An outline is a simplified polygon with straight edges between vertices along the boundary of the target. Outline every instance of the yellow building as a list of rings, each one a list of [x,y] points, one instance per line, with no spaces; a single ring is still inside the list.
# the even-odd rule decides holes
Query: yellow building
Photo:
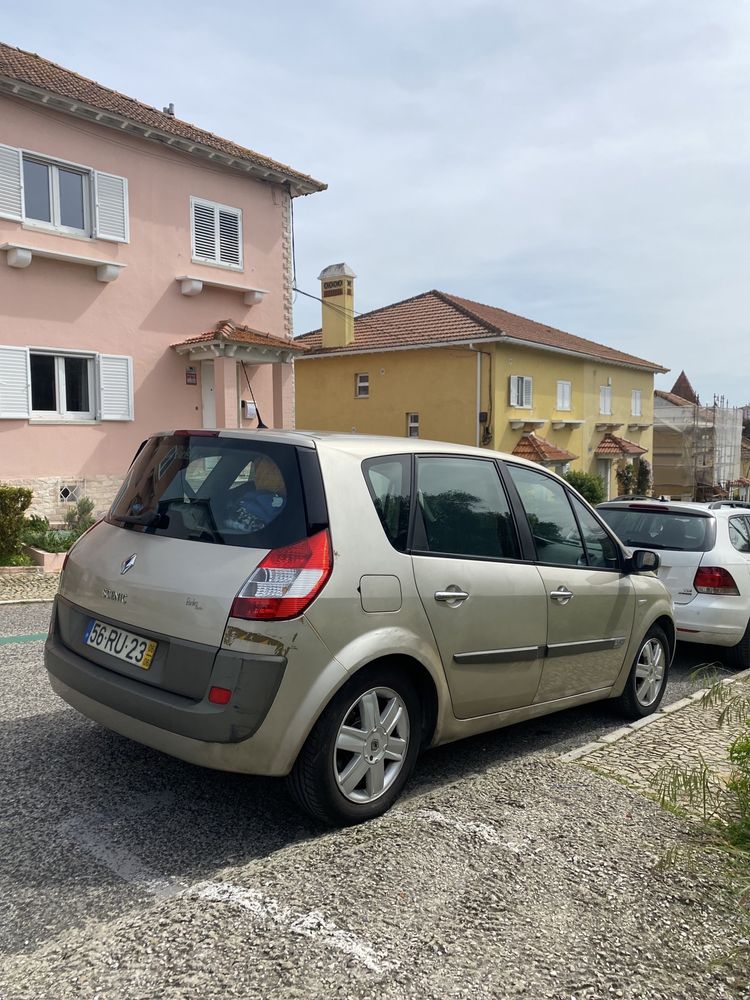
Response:
[[[667,370],[659,365],[495,308],[434,290],[362,315],[354,316],[354,273],[343,263],[322,271],[323,328],[297,338],[309,350],[295,364],[296,424],[299,428],[422,437],[482,446],[528,457],[557,470],[576,469],[602,475],[608,496],[617,494],[615,473],[618,463],[652,453],[653,376]]]

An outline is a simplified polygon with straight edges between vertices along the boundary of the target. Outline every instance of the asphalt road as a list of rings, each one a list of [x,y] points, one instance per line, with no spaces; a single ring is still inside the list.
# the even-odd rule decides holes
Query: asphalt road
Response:
[[[294,809],[279,781],[211,772],[168,758],[93,725],[58,700],[46,685],[40,637],[47,627],[50,605],[0,606],[0,665],[4,692],[0,711],[0,999],[131,998],[418,996],[639,997],[737,997],[731,973],[705,965],[714,945],[700,937],[706,920],[712,921],[711,938],[739,934],[731,907],[700,873],[661,880],[650,872],[670,836],[682,836],[679,822],[620,786],[551,758],[622,725],[603,705],[569,711],[432,751],[422,758],[405,799],[384,818],[353,830],[322,832]],[[709,650],[681,650],[672,672],[667,703],[702,685],[693,672],[712,658]],[[612,934],[611,922],[622,910],[617,893],[626,894],[631,915],[648,906],[632,926]],[[675,906],[685,947],[679,963],[670,956]],[[668,912],[659,910],[665,893],[679,893]],[[629,830],[613,854],[609,848],[624,826]],[[584,863],[580,841],[597,854]],[[510,922],[519,891],[525,900]]]

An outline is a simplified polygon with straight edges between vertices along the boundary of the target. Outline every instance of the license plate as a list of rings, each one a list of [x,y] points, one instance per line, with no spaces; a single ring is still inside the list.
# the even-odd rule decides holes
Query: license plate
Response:
[[[94,619],[91,619],[84,633],[84,642],[89,645],[147,671],[150,667],[157,647],[157,641],[148,640],[137,635]]]

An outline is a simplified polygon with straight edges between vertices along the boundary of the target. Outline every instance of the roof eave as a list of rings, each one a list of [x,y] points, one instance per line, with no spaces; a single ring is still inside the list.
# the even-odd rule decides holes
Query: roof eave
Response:
[[[512,337],[502,333],[494,335],[479,332],[476,336],[456,340],[449,340],[415,344],[397,345],[382,347],[357,347],[353,349],[328,351],[316,350],[306,355],[305,359],[316,359],[374,353],[384,353],[407,350],[419,350],[468,346],[474,343],[501,343],[516,346],[536,349],[562,355],[580,358],[614,366],[630,368],[655,374],[668,372],[669,370],[653,364],[647,363],[642,364],[623,360],[605,358],[601,356]]]
[[[326,184],[298,173],[256,163],[250,160],[214,149],[206,144],[178,136],[154,126],[148,126],[115,112],[102,109],[11,77],[0,76],[0,92],[73,115],[78,118],[151,141],[163,143],[169,147],[223,167],[240,171],[269,183],[288,184],[292,197],[320,192],[327,188]]]

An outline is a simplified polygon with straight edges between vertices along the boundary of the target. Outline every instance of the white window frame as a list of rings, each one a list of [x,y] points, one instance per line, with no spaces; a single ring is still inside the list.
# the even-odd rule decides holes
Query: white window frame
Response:
[[[633,389],[631,392],[631,416],[642,417],[642,391],[639,389]]]
[[[0,218],[20,223],[24,228],[77,239],[125,243],[130,241],[127,178],[102,171],[38,151],[0,144]],[[24,186],[24,161],[37,162],[47,168],[51,217],[50,221],[34,219],[26,214],[26,200]],[[63,169],[82,175],[84,191],[83,205],[84,213],[84,228],[63,226],[61,222],[59,188],[59,171]]]
[[[406,437],[420,437],[420,431],[419,412],[407,412],[406,417]]]
[[[608,385],[601,385],[599,392],[599,413],[602,415],[612,415],[612,386]]]
[[[96,403],[95,354],[86,352],[41,350],[31,348],[29,352],[30,407],[33,398],[32,379],[30,363],[33,356],[52,356],[55,360],[55,393],[58,406],[55,410],[38,410],[30,409],[30,420],[50,420],[66,422],[96,421]],[[66,407],[65,357],[84,358],[87,362],[87,371],[89,402],[89,409],[85,411],[68,411]]]
[[[239,272],[244,271],[244,243],[243,214],[242,209],[215,202],[201,197],[190,195],[190,216],[191,258],[192,262]],[[195,226],[195,205],[200,205],[211,209],[214,213],[215,257],[204,256],[197,254]],[[237,218],[238,228],[238,251],[239,259],[238,263],[225,262],[220,259],[221,250],[220,239],[220,212],[233,215]]]
[[[369,398],[369,373],[355,373],[355,398]]]
[[[532,376],[512,375],[509,378],[509,405],[514,408],[524,408],[528,409],[532,408],[533,402],[533,380]]]
[[[32,423],[59,423],[76,424],[134,420],[134,387],[133,358],[128,355],[115,355],[83,350],[53,348],[45,346],[16,346],[0,344],[0,420],[26,420]],[[66,404],[64,378],[64,360],[53,365],[57,408],[53,410],[32,410],[31,375],[31,355],[42,355],[62,359],[70,357],[83,358],[88,362],[87,368],[90,410],[83,412],[67,411]]]
[[[76,236],[93,237],[93,214],[92,210],[93,190],[93,171],[87,167],[27,150],[21,149],[21,164],[23,220],[25,226]],[[24,165],[26,161],[35,162],[48,168],[48,177],[51,221],[35,219],[27,215],[24,182]],[[84,223],[83,229],[61,225],[61,213],[59,183],[59,168],[78,174],[83,178],[83,201]]]
[[[571,411],[572,407],[572,382],[569,380],[557,380],[557,387],[556,409],[559,411]]]

